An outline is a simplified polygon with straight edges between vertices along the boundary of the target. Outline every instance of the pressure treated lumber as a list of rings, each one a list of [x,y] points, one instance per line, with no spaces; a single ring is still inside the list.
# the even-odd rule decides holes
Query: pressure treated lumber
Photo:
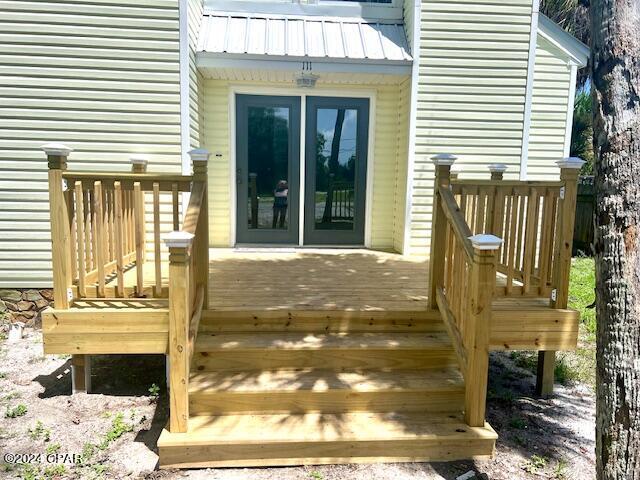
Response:
[[[191,415],[239,413],[292,413],[325,412],[332,413],[362,411],[376,412],[393,411],[416,411],[427,412],[462,411],[464,390],[463,380],[457,369],[427,370],[359,371],[338,371],[322,369],[287,369],[278,370],[230,372],[224,371],[197,373],[191,375],[189,396]]]
[[[158,441],[161,467],[277,466],[281,465],[451,460],[463,458],[487,458],[493,454],[494,443],[497,436],[490,426],[469,427],[458,417],[445,414],[404,413],[377,413],[364,412],[347,414],[253,415],[196,416],[191,418],[188,433],[173,434],[164,429]]]

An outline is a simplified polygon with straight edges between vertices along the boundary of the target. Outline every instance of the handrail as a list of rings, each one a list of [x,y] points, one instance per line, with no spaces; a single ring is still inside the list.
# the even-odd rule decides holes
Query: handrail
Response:
[[[450,189],[446,187],[440,186],[438,188],[438,192],[442,201],[442,208],[450,224],[453,231],[460,242],[470,262],[473,258],[473,248],[469,238],[473,235],[463,216],[459,207]]]
[[[498,180],[476,179],[451,179],[451,185],[456,186],[471,186],[488,187],[492,186],[531,187],[559,187],[563,186],[563,181],[558,181],[512,180]]]
[[[193,185],[189,202],[183,222],[182,231],[192,234],[195,234],[199,218],[205,197],[206,184],[201,181],[196,181]]]
[[[189,414],[189,370],[195,347],[200,319],[208,301],[208,223],[207,168],[209,152],[201,150],[191,150],[190,155],[192,159],[194,172],[190,198],[180,230],[175,230],[165,237],[165,242],[169,248],[169,358],[170,410],[169,427],[171,432],[186,432],[188,428]]]
[[[179,192],[187,192],[191,190],[191,183],[194,178],[190,175],[185,175],[163,172],[111,172],[79,171],[69,170],[62,173],[62,178],[68,182],[75,182],[80,181],[85,189],[90,188],[95,181],[100,181],[104,188],[113,189],[116,182],[119,182],[123,190],[132,190],[135,183],[139,183],[142,190],[148,191],[152,191],[156,183],[158,184],[160,191],[173,191],[176,187]]]
[[[560,181],[519,181],[502,179],[506,166],[501,164],[490,165],[491,180],[459,179],[451,177],[451,166],[455,160],[453,155],[441,154],[433,157],[436,168],[433,209],[430,266],[430,306],[439,310],[452,340],[461,370],[465,378],[465,420],[470,427],[484,425],[488,368],[489,337],[492,320],[493,296],[545,296],[552,292],[550,306],[554,308],[566,308],[572,236],[574,224],[577,174],[583,162],[578,159],[566,159],[556,162],[560,168]],[[553,380],[553,352],[541,352],[543,361],[539,367],[538,392],[550,392]],[[497,287],[497,271],[503,284]]]

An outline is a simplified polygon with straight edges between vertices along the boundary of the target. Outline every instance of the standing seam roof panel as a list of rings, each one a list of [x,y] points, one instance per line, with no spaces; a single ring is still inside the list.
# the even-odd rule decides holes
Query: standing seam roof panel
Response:
[[[201,52],[240,54],[253,54],[283,56],[306,56],[314,58],[329,58],[386,60],[407,62],[411,60],[403,24],[396,22],[370,22],[343,18],[267,16],[261,15],[253,17],[239,14],[209,14],[204,16],[198,44]]]

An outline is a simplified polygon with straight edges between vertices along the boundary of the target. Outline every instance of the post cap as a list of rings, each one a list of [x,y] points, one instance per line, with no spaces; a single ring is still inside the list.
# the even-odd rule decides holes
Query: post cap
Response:
[[[144,155],[140,154],[134,154],[130,156],[130,162],[135,165],[147,165],[148,161],[148,157]]]
[[[194,162],[207,162],[211,154],[210,153],[207,149],[203,148],[197,148],[189,151],[188,153],[193,163]]]
[[[495,250],[499,249],[503,242],[503,239],[491,234],[478,234],[468,237],[472,244],[474,249],[483,250]]]
[[[430,158],[436,166],[450,166],[454,164],[458,157],[452,154],[446,153],[440,153],[435,155]]]
[[[59,143],[49,143],[42,146],[41,145],[41,149],[49,156],[58,156],[67,157],[73,149],[63,144]]]
[[[575,169],[579,169],[587,162],[578,157],[566,157],[555,162],[559,168]]]
[[[488,167],[491,173],[504,173],[508,168],[507,164],[501,163],[495,163],[488,165]]]
[[[187,232],[179,231],[173,231],[163,235],[162,239],[168,248],[187,248],[191,246],[194,236],[193,234]]]

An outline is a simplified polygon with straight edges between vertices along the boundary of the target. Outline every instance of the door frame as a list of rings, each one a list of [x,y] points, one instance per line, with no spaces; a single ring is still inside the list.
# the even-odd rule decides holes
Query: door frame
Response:
[[[237,192],[236,181],[237,158],[236,153],[236,94],[276,96],[299,96],[301,100],[301,120],[300,124],[301,132],[306,132],[306,102],[307,96],[315,96],[365,98],[369,98],[369,111],[367,161],[365,205],[364,248],[371,248],[371,221],[375,163],[375,151],[376,107],[377,91],[372,87],[360,89],[354,88],[337,89],[333,88],[317,87],[308,90],[289,86],[272,86],[248,85],[229,83],[228,88],[229,148],[230,222],[230,247],[236,247]],[[304,206],[305,190],[305,181],[306,135],[300,134],[300,204]],[[300,208],[299,215],[299,247],[304,247],[304,208]],[[353,248],[358,246],[344,245],[335,245],[339,247]],[[216,153],[216,158],[222,154]]]

